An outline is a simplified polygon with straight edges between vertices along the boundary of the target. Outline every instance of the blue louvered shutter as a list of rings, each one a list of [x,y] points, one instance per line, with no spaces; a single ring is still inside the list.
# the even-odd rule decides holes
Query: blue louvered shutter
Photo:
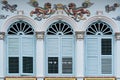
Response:
[[[35,45],[34,38],[33,36],[29,36],[28,38],[28,36],[24,36],[23,38],[22,36],[21,43],[22,47],[21,45],[22,50],[21,48],[22,52],[21,50],[22,56],[22,67],[23,65],[22,73],[33,73],[33,64],[35,63],[34,58],[34,54],[35,56],[34,51],[35,53],[34,48]]]
[[[46,51],[48,56],[51,57],[56,57],[57,56],[58,58],[59,52],[59,44],[60,46],[59,41],[59,37],[55,36],[49,36],[45,38],[47,39],[46,46],[47,44]]]
[[[8,56],[7,54],[8,58],[7,57],[8,61],[7,59],[8,63],[8,74],[11,73],[15,73],[13,74],[18,73],[19,73],[19,61],[20,47],[20,43],[19,45],[20,40],[19,37],[15,36],[11,36],[13,37],[10,36],[8,37],[7,38],[7,52]]]
[[[47,56],[46,55],[47,59],[48,64],[47,62],[48,67],[47,68],[48,70],[47,71],[48,73],[52,73],[55,74],[59,72],[59,66],[58,68],[59,62],[59,57],[58,59],[60,50],[59,46],[60,44],[59,37],[57,36],[47,36],[46,39],[46,50]]]
[[[19,47],[20,49],[19,45],[20,46],[19,42],[20,42],[18,37],[11,36],[13,37],[8,37],[7,41],[8,45],[7,48],[8,46],[8,55],[11,56],[19,56]]]
[[[74,37],[72,36],[62,36],[61,39],[61,46],[62,60],[62,73],[65,74],[72,74],[73,72],[73,65],[74,51]]]
[[[100,72],[98,71],[99,69],[99,61],[98,57],[99,53],[98,50],[99,52],[98,47],[98,39],[96,38],[87,38],[86,41],[87,39],[86,44],[87,45],[86,48],[87,46],[86,51],[87,51],[86,56],[87,56],[86,61],[87,65],[86,63],[86,74],[89,75],[96,75]]]
[[[63,56],[72,56],[74,52],[74,38],[72,36],[68,37],[69,36],[65,36],[61,38],[61,47],[62,51],[61,49],[62,53],[61,51],[62,55]]]
[[[113,56],[112,49],[112,39],[108,38],[103,38],[101,41],[101,48],[102,46],[101,50],[102,54],[101,52],[101,73],[104,74],[112,74],[112,54]]]
[[[29,37],[31,36],[27,37],[22,37],[22,55],[25,56],[34,56],[34,48],[35,42],[34,41],[34,37],[33,36]]]

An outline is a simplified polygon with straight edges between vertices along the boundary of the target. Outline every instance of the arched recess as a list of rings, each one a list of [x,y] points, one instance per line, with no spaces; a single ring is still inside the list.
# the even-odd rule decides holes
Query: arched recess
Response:
[[[104,21],[100,20],[95,21],[97,20],[93,21],[95,22],[92,21],[90,25],[89,23],[89,27],[88,25],[85,31],[85,64],[86,62],[85,67],[85,75],[88,76],[113,76],[114,74],[114,42],[113,44],[114,40],[114,32],[112,26],[107,23],[103,20]]]
[[[113,30],[114,33],[119,32],[119,28],[116,24],[111,18],[104,16],[98,15],[100,16],[94,16],[90,18],[84,22],[82,28],[81,26],[81,31],[86,31],[86,30],[91,23],[98,21],[100,21],[100,20],[109,24]]]
[[[6,39],[5,37],[6,45],[6,61],[5,59],[6,63],[6,75],[11,76],[15,75],[20,76],[32,76],[30,75],[34,76],[35,74],[35,58],[36,60],[35,54],[36,56],[35,51],[35,32],[33,28],[30,24],[30,23],[27,22],[22,20],[17,20],[15,23],[15,21],[11,24],[9,24],[9,26],[6,32]]]
[[[28,17],[23,15],[17,15],[15,16],[14,16],[10,18],[6,21],[1,29],[1,32],[7,32],[7,30],[12,23],[19,21],[24,21],[30,23],[30,24],[36,32],[38,30],[37,26],[38,28],[38,26],[35,21]]]
[[[45,55],[46,66],[45,71],[46,71],[46,75],[53,76],[57,76],[55,77],[62,76],[66,76],[64,75],[70,76],[74,76],[75,70],[74,71],[75,64],[74,60],[75,52],[75,34],[74,30],[73,30],[71,25],[68,25],[70,24],[61,20],[58,21],[54,22],[50,25],[47,26],[50,26],[46,29],[45,38],[45,53],[46,57]]]
[[[50,25],[55,22],[60,20],[65,22],[72,26],[72,27],[74,31],[78,31],[79,30],[77,25],[75,21],[69,17],[61,15],[57,15],[57,16],[52,17],[48,19],[47,20],[42,26],[40,30],[42,31],[46,31],[48,29],[48,25]]]

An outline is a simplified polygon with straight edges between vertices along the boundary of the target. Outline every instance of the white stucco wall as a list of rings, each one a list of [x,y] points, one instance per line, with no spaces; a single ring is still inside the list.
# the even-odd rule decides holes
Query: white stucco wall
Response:
[[[103,11],[102,18],[102,20],[107,21],[106,19],[108,19],[108,25],[110,21],[111,22],[110,24],[113,28],[114,32],[120,32],[120,21],[114,21],[116,20],[112,19],[113,17],[115,18],[118,16],[120,16],[120,7],[119,7],[114,11],[109,12],[111,13],[106,13],[105,11],[105,7],[107,4],[112,5],[115,3],[120,3],[120,0],[90,0],[94,5],[87,9],[91,11],[91,14],[89,18],[88,16],[86,20],[82,20],[79,22],[77,22],[72,18],[67,15],[66,15],[65,11],[63,14],[56,14],[56,13],[49,18],[48,19],[44,19],[40,21],[34,20],[35,15],[32,17],[30,17],[30,13],[33,9],[34,11],[34,7],[33,7],[28,4],[29,0],[9,0],[7,1],[11,4],[16,4],[18,5],[17,9],[18,11],[20,10],[24,11],[24,15],[23,13],[22,17],[17,14],[17,11],[13,13],[12,14],[9,10],[8,12],[4,10],[0,10],[0,15],[10,15],[6,18],[8,19],[0,19],[0,32],[7,32],[7,28],[9,28],[9,25],[18,20],[21,18],[22,19],[29,22],[34,28],[36,32],[41,31],[46,31],[46,30],[50,24],[51,24],[57,20],[61,19],[62,20],[68,23],[73,27],[74,31],[85,31],[85,30],[89,24],[94,18],[95,21],[96,17],[94,16],[98,16],[96,13],[96,11]],[[36,41],[36,76],[41,78],[38,79],[41,80],[42,80],[44,76],[45,70],[44,58],[45,54],[44,49],[44,39],[40,39]],[[84,43],[84,39],[82,40],[77,40],[76,43],[76,55],[75,53],[76,58],[76,62],[75,77],[84,77]],[[67,5],[72,2],[76,3],[77,7],[81,7],[82,2],[86,1],[84,0],[36,0],[39,2],[39,6],[42,7],[43,7],[46,2],[50,2],[52,4],[52,8],[54,4],[62,3],[63,5]],[[120,57],[119,59],[120,53],[120,41],[118,41],[116,42],[115,57],[116,55],[115,62],[115,75],[116,77],[120,77]],[[2,40],[0,40],[0,77],[1,77],[5,76],[4,71],[5,70],[4,65],[5,64],[4,62],[5,58],[4,53],[5,55],[4,46],[4,41]],[[3,5],[0,2],[0,9]],[[81,80],[82,80],[82,78],[78,79]],[[104,17],[105,15],[105,19]],[[0,0],[1,1],[3,0]]]
[[[119,11],[120,11],[120,7],[119,7],[114,11],[109,12],[111,13],[106,13],[105,10],[105,6],[109,4],[111,6],[115,3],[120,3],[120,0],[96,0],[98,1],[94,0],[89,0],[93,3],[94,3],[91,7],[87,8],[91,13],[90,17],[89,18],[88,16],[86,20],[82,20],[79,22],[75,22],[76,25],[77,23],[76,28],[77,26],[80,30],[81,28],[85,23],[84,22],[90,18],[94,16],[96,16],[96,12],[99,11],[103,11],[103,16],[105,16],[111,18],[116,24],[118,28],[119,26],[119,21],[114,21],[116,20],[112,19],[113,17],[116,18],[118,16],[120,16]],[[18,6],[17,9],[18,10],[13,13],[12,14],[9,10],[8,12],[4,10],[1,10],[0,8],[0,15],[10,15],[6,18],[8,19],[0,19],[0,26],[1,24],[0,29],[1,27],[0,31],[1,31],[3,27],[7,20],[14,16],[18,15],[17,12],[18,11],[20,11],[20,10],[24,11],[24,14],[23,15],[28,17],[34,20],[35,21],[36,24],[38,24],[37,28],[38,27],[37,31],[38,30],[40,30],[43,25],[49,18],[48,19],[44,19],[40,21],[35,20],[34,19],[35,15],[32,17],[30,17],[30,12],[35,9],[35,8],[28,4],[29,1],[30,3],[30,0],[24,0],[26,1],[22,0],[23,1],[19,0],[21,1],[17,0],[10,0],[8,1],[10,5],[15,4],[19,5]],[[81,7],[82,3],[86,0],[36,0],[40,3],[39,4],[40,7],[44,7],[44,5],[46,2],[50,2],[52,6],[53,9],[53,5],[56,4],[60,3],[64,5],[67,5],[72,2],[76,4],[76,7]],[[65,11],[64,14],[60,14],[58,15],[62,15],[69,16],[67,15],[66,15]],[[50,18],[55,16],[59,14],[55,14],[50,17]],[[3,6],[0,2],[0,7],[2,7]],[[86,17],[86,15],[84,16]],[[3,0],[0,0],[1,1]]]
[[[5,65],[4,62],[4,44],[3,40],[0,40],[0,78],[3,78],[4,76],[4,72],[5,70],[4,65]]]

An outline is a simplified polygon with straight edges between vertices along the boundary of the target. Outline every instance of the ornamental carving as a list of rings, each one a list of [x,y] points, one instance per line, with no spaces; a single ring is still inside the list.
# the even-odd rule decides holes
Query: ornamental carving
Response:
[[[69,3],[68,5],[64,5],[60,3],[58,4],[54,4],[52,8],[52,4],[48,2],[44,4],[44,7],[39,7],[39,5],[38,1],[34,0],[30,0],[29,4],[35,8],[35,9],[30,12],[30,16],[33,17],[35,15],[34,19],[40,21],[43,19],[47,19],[48,18],[52,15],[56,13],[58,14],[62,14],[65,13],[76,21],[79,22],[81,20],[85,20],[86,19],[85,15],[90,16],[90,12],[87,8],[91,7],[93,4],[94,3],[92,3],[88,0],[86,0],[86,1],[82,3],[81,7],[76,7],[76,4],[74,3]]]
[[[117,18],[113,18],[114,20],[119,21],[120,21],[120,16],[115,17]]]
[[[44,37],[44,32],[36,32],[36,38],[39,39],[43,39]]]
[[[0,40],[3,40],[5,35],[5,33],[4,32],[0,32]]]
[[[116,40],[120,40],[120,33],[118,32],[114,34],[116,35],[115,36]]]
[[[39,22],[41,19],[45,19],[49,17],[56,12],[55,11],[54,9],[51,9],[51,3],[46,3],[45,2],[44,7],[37,7],[33,10],[30,12],[30,16],[33,16],[33,14],[36,14],[36,18],[34,19],[37,19]]]
[[[5,15],[1,14],[0,17],[0,19],[5,19],[10,15]]]
[[[120,5],[120,4],[116,3],[115,2],[112,6],[108,5],[105,6],[105,11],[108,13],[112,11],[115,11],[117,7],[118,8]]]
[[[16,12],[17,4],[12,4],[14,5],[9,4],[7,0],[3,0],[1,3],[3,4],[2,9],[3,10],[9,11],[13,13],[15,10]]]
[[[90,16],[90,11],[82,7],[76,7],[76,4],[74,3],[70,3],[69,2],[68,7],[65,7],[65,11],[68,15],[69,16],[70,15],[75,21],[79,22],[80,20],[84,20],[87,19],[83,16],[86,14],[87,14],[87,16]]]
[[[79,39],[84,39],[84,33],[86,32],[82,31],[77,31],[76,34],[76,38]]]

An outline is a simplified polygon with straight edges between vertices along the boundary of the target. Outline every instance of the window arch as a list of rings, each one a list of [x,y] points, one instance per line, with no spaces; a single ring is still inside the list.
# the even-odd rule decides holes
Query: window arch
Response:
[[[95,76],[95,75],[98,76],[107,76],[111,75],[110,76],[114,74],[113,65],[113,49],[114,51],[113,47],[114,43],[113,45],[113,38],[112,33],[113,35],[113,31],[111,27],[112,26],[108,26],[110,25],[106,23],[101,21],[97,21],[89,25],[87,29],[86,28],[85,44],[86,47],[85,52],[86,53],[85,60],[86,64],[84,65],[86,66],[85,71],[86,75]]]
[[[74,47],[75,49],[74,45],[75,47],[74,41],[75,41],[74,37],[74,33],[72,27],[68,24],[66,22],[60,21],[56,21],[58,22],[55,22],[49,26],[49,27],[46,31],[46,38],[45,36],[46,42],[45,40],[46,48],[46,59],[45,57],[46,61],[46,75],[53,75],[51,76],[55,75],[60,76],[69,75],[71,75],[69,76],[74,75],[74,53],[75,55]]]
[[[31,25],[24,21],[18,21],[16,22],[11,25],[10,26],[8,30],[8,34],[11,35],[33,35],[34,34],[34,30]]]
[[[73,35],[73,30],[70,25],[62,21],[58,21],[56,22],[51,25],[50,26],[47,30],[47,35]]]
[[[34,75],[35,71],[35,59],[34,61],[35,57],[35,39],[34,30],[30,24],[24,21],[19,21],[15,22],[12,24],[10,26],[7,31],[8,31],[7,34],[6,43],[7,41],[7,75],[16,75],[20,76],[29,75]]]
[[[106,23],[101,21],[96,21],[98,22],[95,22],[90,25],[89,26],[86,31],[86,35],[110,35],[114,32],[113,31],[110,26]]]

